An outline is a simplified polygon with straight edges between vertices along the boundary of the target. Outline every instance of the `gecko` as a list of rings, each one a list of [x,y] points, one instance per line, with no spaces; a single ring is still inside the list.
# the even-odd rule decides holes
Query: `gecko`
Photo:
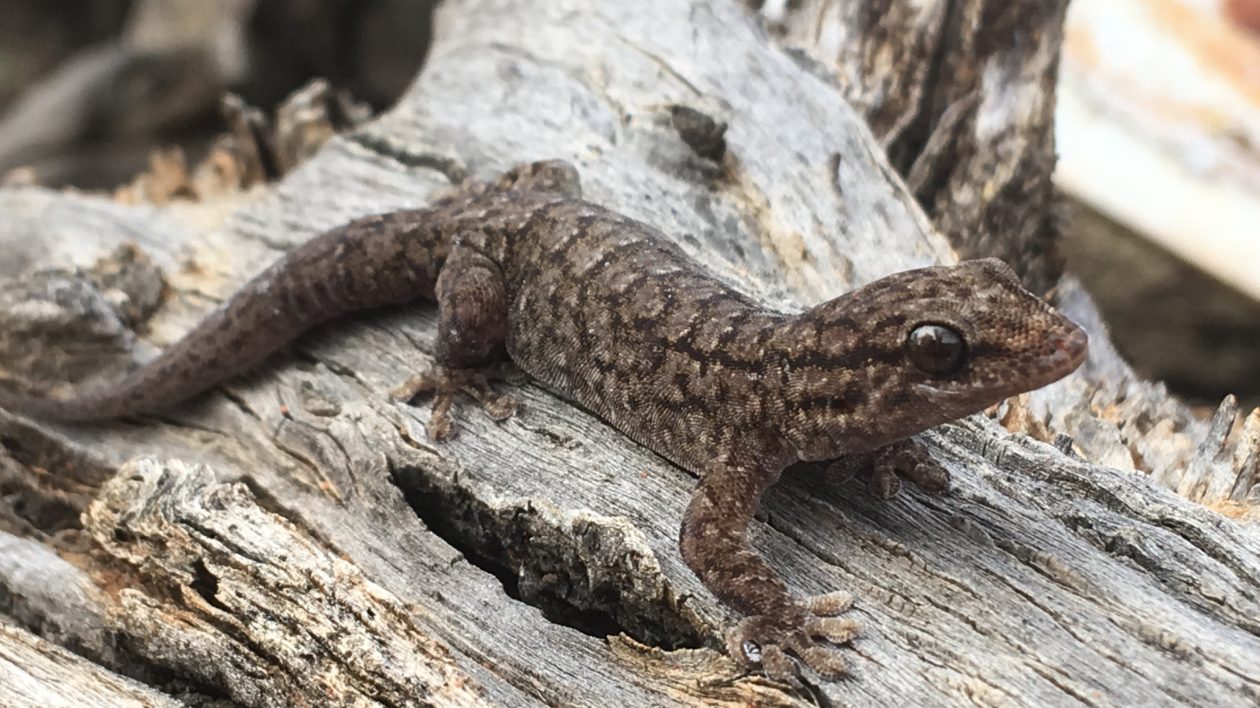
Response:
[[[825,679],[846,673],[843,649],[860,631],[846,614],[853,598],[841,591],[798,599],[748,540],[747,531],[764,493],[792,463],[836,460],[863,469],[870,491],[885,499],[896,493],[903,477],[932,493],[946,490],[950,474],[911,437],[936,425],[977,412],[1006,398],[1056,381],[1079,367],[1088,349],[1085,331],[1021,286],[1011,268],[992,258],[892,274],[796,314],[770,310],[711,275],[659,230],[582,199],[577,170],[568,162],[553,160],[521,165],[492,180],[470,180],[425,207],[360,218],[308,240],[257,275],[173,345],[119,381],[65,400],[0,392],[0,408],[32,417],[65,421],[103,420],[166,409],[254,366],[314,325],[357,310],[429,300],[438,304],[438,327],[434,365],[392,392],[397,399],[433,396],[427,434],[439,442],[456,433],[453,401],[467,393],[498,421],[516,413],[515,399],[492,392],[486,373],[507,359],[548,389],[594,413],[619,431],[699,477],[683,516],[678,545],[681,556],[705,587],[743,618],[726,632],[726,651],[743,668],[790,680],[807,668]]]

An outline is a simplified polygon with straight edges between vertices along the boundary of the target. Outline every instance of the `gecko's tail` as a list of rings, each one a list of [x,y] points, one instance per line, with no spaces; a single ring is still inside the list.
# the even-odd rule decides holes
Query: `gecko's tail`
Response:
[[[68,422],[89,422],[150,413],[169,408],[253,367],[308,328],[334,314],[315,306],[299,312],[291,303],[302,301],[306,284],[287,282],[284,268],[278,273],[267,272],[243,288],[237,295],[211,313],[189,332],[154,359],[142,365],[117,382],[93,388],[68,398],[39,397],[0,391],[0,408],[32,418]]]
[[[26,416],[59,421],[94,421],[147,413],[169,408],[257,365],[311,327],[351,311],[411,301],[419,297],[430,297],[447,248],[439,234],[428,226],[427,212],[400,213],[357,220],[306,242],[254,278],[177,342],[118,382],[66,399],[41,398],[0,391],[0,408]]]
[[[25,416],[46,420],[72,422],[83,422],[126,414],[118,413],[113,416],[99,414],[103,409],[99,402],[93,402],[91,393],[81,398],[61,399],[36,397],[0,390],[0,409]]]

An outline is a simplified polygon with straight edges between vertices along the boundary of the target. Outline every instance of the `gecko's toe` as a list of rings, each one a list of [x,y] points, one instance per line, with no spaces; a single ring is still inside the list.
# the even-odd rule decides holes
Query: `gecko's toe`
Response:
[[[427,434],[434,442],[443,442],[454,438],[457,432],[457,428],[454,420],[449,411],[453,402],[453,395],[445,392],[436,395],[431,412],[430,419],[426,427]]]
[[[476,399],[489,416],[496,422],[501,422],[515,415],[519,407],[519,403],[515,397],[509,395],[497,394],[492,391],[485,375],[481,374],[471,375],[463,385],[463,390]]]
[[[871,472],[868,478],[868,489],[872,495],[881,500],[888,500],[893,498],[899,493],[901,486],[901,479],[894,468],[877,465]]]
[[[841,614],[852,608],[854,600],[852,594],[842,591],[836,591],[829,593],[811,596],[804,601],[807,611],[815,615],[828,617]]]
[[[781,680],[790,680],[795,678],[799,673],[797,665],[789,655],[776,645],[772,645],[762,650],[760,663],[762,672],[770,678]]]
[[[426,426],[426,431],[431,440],[435,442],[445,442],[453,439],[456,435],[457,429],[448,416],[440,420],[432,419]]]
[[[852,619],[840,616],[852,608],[854,599],[851,594],[841,591],[808,597],[803,603],[808,614],[803,628],[810,636],[824,639],[835,644],[846,644],[860,634],[860,625]]]
[[[390,395],[396,400],[407,402],[421,395],[433,395],[433,407],[427,430],[429,437],[436,441],[448,440],[455,436],[457,428],[451,411],[455,396],[460,393],[467,394],[479,403],[493,420],[500,422],[513,416],[520,405],[513,396],[496,394],[491,390],[484,371],[471,369],[453,369],[435,366],[429,370],[413,377],[391,391]]]
[[[495,422],[501,422],[515,415],[519,407],[519,402],[514,397],[506,395],[499,395],[482,402],[487,413]]]
[[[920,459],[918,464],[914,466],[905,473],[905,477],[911,480],[921,489],[929,493],[938,494],[947,492],[950,484],[950,474],[947,469],[935,461],[930,459]]]
[[[423,373],[411,377],[401,384],[390,390],[389,395],[394,400],[407,403],[421,395],[436,392],[439,388],[440,377],[432,369]]]
[[[802,663],[822,678],[838,678],[848,673],[847,665],[841,652],[833,647],[814,645],[802,648],[800,659]]]
[[[868,487],[873,495],[882,499],[889,499],[896,495],[900,488],[900,480],[908,479],[925,492],[939,494],[949,490],[950,472],[931,457],[926,448],[912,440],[905,440],[885,447],[877,451],[867,474]]]
[[[822,617],[809,620],[806,625],[806,630],[811,636],[825,639],[835,644],[847,644],[857,637],[860,632],[860,625],[852,619],[836,617]]]
[[[814,597],[780,611],[746,618],[727,635],[727,649],[732,657],[776,680],[793,680],[810,671],[821,678],[833,678],[843,675],[846,671],[842,650],[837,646],[850,642],[858,633],[858,625],[850,619],[832,616],[846,611],[853,603],[848,593],[833,593]]]

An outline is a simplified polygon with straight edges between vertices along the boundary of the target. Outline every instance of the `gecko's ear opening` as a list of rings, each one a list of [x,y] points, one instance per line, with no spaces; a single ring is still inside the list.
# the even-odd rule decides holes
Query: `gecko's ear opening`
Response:
[[[968,361],[968,346],[966,340],[958,330],[943,324],[925,323],[914,327],[907,336],[905,343],[906,353],[912,364],[922,372],[935,376],[944,376],[954,374],[964,369]]]

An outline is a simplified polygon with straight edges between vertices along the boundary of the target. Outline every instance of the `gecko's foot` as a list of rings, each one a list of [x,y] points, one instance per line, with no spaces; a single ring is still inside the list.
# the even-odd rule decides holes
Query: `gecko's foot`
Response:
[[[840,616],[852,606],[852,597],[842,591],[809,598],[782,611],[748,617],[728,633],[726,640],[729,655],[751,667],[758,668],[769,678],[789,681],[801,675],[803,667],[822,678],[838,678],[847,672],[840,646],[849,643],[860,631],[855,621]]]
[[[949,471],[930,457],[927,449],[912,440],[905,440],[883,447],[875,453],[867,477],[868,488],[873,495],[881,499],[891,499],[899,492],[902,479],[908,479],[925,491],[931,493],[943,493],[948,489],[950,480]]]
[[[519,404],[513,396],[495,394],[490,388],[486,371],[479,369],[451,369],[439,366],[435,366],[429,370],[411,378],[391,392],[391,396],[397,400],[408,402],[421,395],[431,394],[434,398],[429,422],[426,429],[430,438],[438,442],[454,437],[457,430],[451,410],[455,396],[462,392],[477,400],[490,417],[497,422],[505,420],[516,413]]]

